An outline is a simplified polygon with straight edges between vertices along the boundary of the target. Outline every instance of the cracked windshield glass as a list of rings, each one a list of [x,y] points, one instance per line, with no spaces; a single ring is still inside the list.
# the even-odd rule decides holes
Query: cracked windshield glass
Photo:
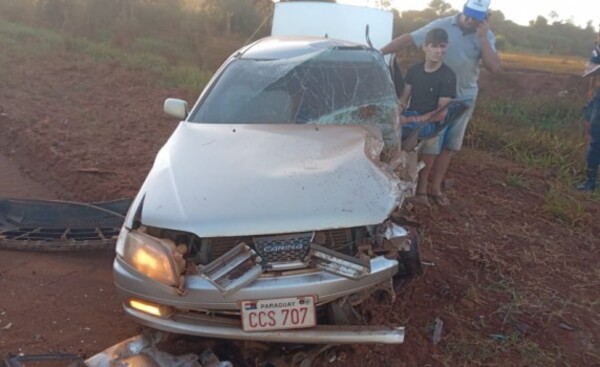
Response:
[[[376,51],[359,48],[344,48],[340,47],[280,60],[239,59],[232,62],[203,101],[191,120],[195,122],[248,124],[253,123],[275,123],[354,124],[380,125],[384,131],[393,125],[396,120],[397,109],[395,92],[389,82],[389,72],[383,58]]]

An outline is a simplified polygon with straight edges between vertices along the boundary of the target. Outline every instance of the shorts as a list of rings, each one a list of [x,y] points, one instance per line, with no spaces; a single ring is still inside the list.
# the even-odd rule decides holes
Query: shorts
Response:
[[[412,122],[401,125],[402,135],[402,139],[408,138],[415,129],[420,128],[419,133],[419,138],[422,139],[427,138],[436,132],[437,127],[440,122],[427,122],[421,123],[415,122]],[[402,113],[403,116],[418,116],[420,115],[417,111],[407,110]]]
[[[441,151],[443,149],[454,151],[459,151],[461,148],[468,123],[473,113],[475,103],[473,101],[470,108],[469,108],[460,116],[447,127],[442,130],[436,137],[423,142],[420,153],[427,155],[438,155]]]

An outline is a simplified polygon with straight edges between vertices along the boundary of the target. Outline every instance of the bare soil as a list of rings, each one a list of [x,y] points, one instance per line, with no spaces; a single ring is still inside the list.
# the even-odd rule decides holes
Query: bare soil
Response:
[[[552,172],[521,166],[493,154],[466,148],[454,159],[449,175],[454,183],[448,192],[453,208],[414,208],[414,218],[422,232],[422,257],[426,265],[424,275],[405,284],[394,303],[384,301],[371,307],[371,322],[400,323],[407,327],[406,343],[399,346],[347,346],[336,349],[341,360],[331,363],[321,358],[321,365],[378,366],[496,365],[501,366],[599,366],[600,281],[599,268],[600,204],[586,196],[571,191],[564,199],[580,203],[583,209],[581,222],[571,227],[548,214],[546,196],[554,177]],[[0,80],[0,197],[96,201],[135,196],[158,151],[177,124],[163,116],[162,103],[166,97],[180,97],[192,102],[198,93],[157,86],[155,75],[125,68],[117,63],[97,63],[81,55],[61,51],[3,55]],[[112,251],[49,254],[45,253],[2,251],[0,255],[0,357],[8,353],[42,353],[62,351],[89,356],[139,332],[139,327],[124,316],[113,290],[111,270]],[[492,78],[482,74],[482,95],[522,97],[542,94],[555,95],[564,90],[579,94],[584,86],[577,76],[529,72],[520,70]],[[430,341],[435,318],[443,320],[442,340],[436,345]],[[520,177],[521,184],[515,185],[508,177]]]

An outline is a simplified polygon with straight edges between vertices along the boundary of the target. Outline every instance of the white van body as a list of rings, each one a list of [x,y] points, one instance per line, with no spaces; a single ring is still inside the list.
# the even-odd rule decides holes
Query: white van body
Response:
[[[344,4],[305,1],[279,2],[275,4],[273,23],[271,36],[305,36],[326,37],[344,40],[367,45],[366,29],[368,29],[369,38],[373,47],[379,49],[391,41],[393,28],[393,12],[378,9]]]

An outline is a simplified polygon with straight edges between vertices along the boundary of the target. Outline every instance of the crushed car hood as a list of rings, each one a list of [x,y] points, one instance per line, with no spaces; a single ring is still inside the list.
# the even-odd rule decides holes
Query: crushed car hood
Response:
[[[358,125],[275,125],[245,125],[205,124],[182,122],[159,153],[130,213],[137,212],[136,206],[142,203],[141,222],[145,225],[191,232],[201,237],[238,236],[297,232],[375,224],[383,222],[401,201],[400,182],[379,159],[383,146],[380,130]]]

